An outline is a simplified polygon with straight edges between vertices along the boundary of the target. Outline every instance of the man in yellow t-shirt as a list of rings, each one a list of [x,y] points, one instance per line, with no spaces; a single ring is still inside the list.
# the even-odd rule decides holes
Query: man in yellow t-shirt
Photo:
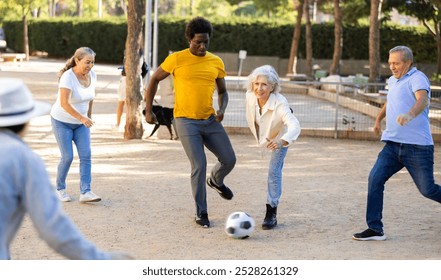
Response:
[[[147,123],[153,124],[157,122],[156,117],[152,110],[152,103],[158,87],[159,82],[172,74],[174,79],[175,93],[174,120],[177,132],[191,165],[191,180],[192,192],[196,206],[196,224],[208,228],[210,224],[208,217],[208,210],[206,198],[206,184],[218,192],[221,197],[228,200],[232,199],[233,193],[224,183],[224,179],[234,168],[236,161],[235,153],[228,136],[221,123],[228,103],[228,95],[224,78],[226,74],[222,60],[217,56],[207,51],[212,31],[212,23],[201,17],[195,17],[187,24],[185,34],[189,44],[189,48],[170,54],[156,70],[150,79],[149,84],[145,91],[145,99],[146,105],[145,116]],[[207,163],[204,146],[208,149],[217,157],[218,161],[211,171],[211,175],[206,179]],[[217,86],[219,109],[215,112],[213,106],[213,94]]]

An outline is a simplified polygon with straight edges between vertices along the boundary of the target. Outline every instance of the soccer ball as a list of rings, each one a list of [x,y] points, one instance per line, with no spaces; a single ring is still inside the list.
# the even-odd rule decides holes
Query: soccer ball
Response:
[[[225,231],[228,236],[238,239],[244,239],[249,237],[253,232],[255,228],[255,222],[253,218],[248,214],[244,212],[234,212],[229,215],[226,222]]]

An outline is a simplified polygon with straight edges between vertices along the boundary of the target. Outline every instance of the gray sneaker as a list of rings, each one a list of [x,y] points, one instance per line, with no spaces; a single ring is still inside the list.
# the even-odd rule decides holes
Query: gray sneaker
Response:
[[[65,189],[60,189],[62,190],[56,190],[56,193],[59,200],[63,202],[69,202],[71,201],[71,197],[68,194]]]
[[[81,194],[79,200],[81,202],[97,202],[101,201],[101,198],[97,195],[95,194],[91,191]]]

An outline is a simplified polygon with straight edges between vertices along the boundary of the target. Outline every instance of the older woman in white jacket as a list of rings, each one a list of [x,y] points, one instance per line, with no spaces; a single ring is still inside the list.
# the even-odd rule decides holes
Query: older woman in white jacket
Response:
[[[300,125],[297,119],[293,114],[286,98],[280,94],[280,82],[278,74],[272,66],[268,65],[264,65],[255,69],[248,77],[246,97],[246,116],[248,125],[259,146],[271,150],[271,159],[269,164],[268,179],[268,189],[266,209],[266,214],[262,226],[263,229],[271,229],[277,225],[277,209],[282,191],[282,171],[285,157],[289,147],[298,137],[300,133]]]

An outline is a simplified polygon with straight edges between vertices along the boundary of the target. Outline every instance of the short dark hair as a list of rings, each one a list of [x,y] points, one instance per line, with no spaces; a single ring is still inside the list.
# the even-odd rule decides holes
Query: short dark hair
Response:
[[[213,29],[211,24],[209,21],[202,17],[194,17],[187,25],[185,31],[186,38],[191,41],[195,35],[196,34],[204,33],[208,33],[209,37],[211,38],[212,33]]]

